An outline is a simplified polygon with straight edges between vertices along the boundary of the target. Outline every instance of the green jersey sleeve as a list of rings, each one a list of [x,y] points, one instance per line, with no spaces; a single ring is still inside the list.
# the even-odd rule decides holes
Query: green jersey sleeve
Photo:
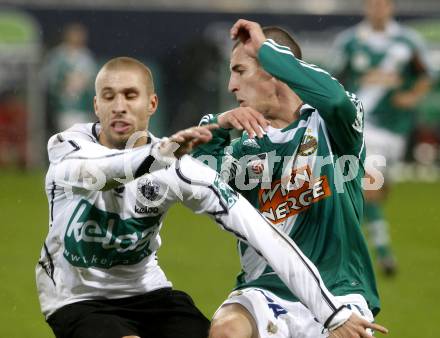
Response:
[[[353,94],[347,93],[341,84],[327,72],[314,65],[305,62],[296,58],[288,47],[279,45],[269,38],[263,44],[259,51],[258,56],[260,63],[265,70],[272,75],[285,83],[306,103],[317,109],[320,115],[324,120],[330,135],[331,140],[335,147],[336,152],[340,155],[352,154],[357,156],[362,148],[363,138],[363,111],[361,103]]]
[[[223,128],[219,128],[212,131],[213,137],[211,141],[205,144],[200,145],[193,151],[192,156],[196,158],[221,174],[222,178],[227,181],[233,178],[238,167],[238,161],[242,155],[241,146],[241,142],[231,141],[230,130]],[[210,124],[218,123],[218,115],[208,114],[202,118],[199,124],[200,126]]]

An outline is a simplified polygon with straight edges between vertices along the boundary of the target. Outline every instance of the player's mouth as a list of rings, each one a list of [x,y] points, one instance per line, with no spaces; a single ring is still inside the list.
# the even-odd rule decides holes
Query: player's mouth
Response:
[[[246,107],[247,105],[245,101],[240,99],[236,100],[238,101],[240,107]]]
[[[125,121],[121,120],[118,120],[111,122],[110,126],[114,132],[115,131],[117,133],[123,134],[128,132],[131,128],[131,124]]]

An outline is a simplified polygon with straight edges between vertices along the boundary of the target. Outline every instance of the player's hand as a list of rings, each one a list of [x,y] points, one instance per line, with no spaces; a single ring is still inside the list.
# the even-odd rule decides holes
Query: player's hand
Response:
[[[218,124],[211,124],[203,126],[197,127],[192,127],[178,132],[174,134],[169,138],[164,140],[161,144],[159,149],[161,154],[165,156],[169,156],[173,153],[176,158],[179,158],[186,154],[187,154],[201,144],[207,143],[212,139],[212,135],[211,130],[218,128]]]
[[[384,327],[378,324],[372,323],[362,318],[355,314],[352,314],[348,320],[341,326],[334,330],[330,332],[329,338],[369,338],[374,337],[365,330],[369,329],[380,332],[384,334],[388,334],[388,330]]]
[[[228,129],[230,128],[234,128],[238,130],[246,130],[250,138],[254,138],[256,136],[262,138],[267,129],[270,124],[270,122],[264,118],[262,114],[255,110],[249,107],[240,107],[227,111],[223,113],[218,116],[218,123],[220,127]]]
[[[243,45],[246,52],[250,57],[256,58],[260,47],[266,39],[261,27],[257,22],[250,21],[242,19],[239,19],[233,26],[230,31],[230,35],[233,40],[239,39]]]

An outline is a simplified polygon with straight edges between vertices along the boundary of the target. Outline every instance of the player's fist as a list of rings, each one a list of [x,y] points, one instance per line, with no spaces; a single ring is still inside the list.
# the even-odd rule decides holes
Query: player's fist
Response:
[[[266,39],[261,27],[257,22],[250,21],[242,19],[239,19],[232,27],[230,31],[231,38],[234,40],[238,39],[242,43],[247,54],[251,57],[256,58],[260,47]]]

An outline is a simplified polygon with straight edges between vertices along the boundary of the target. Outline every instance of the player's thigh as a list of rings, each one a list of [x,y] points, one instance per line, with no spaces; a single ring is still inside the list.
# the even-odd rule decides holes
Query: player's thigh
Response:
[[[214,316],[214,323],[218,315],[227,305],[234,304],[238,304],[248,312],[253,320],[253,328],[257,330],[258,334],[256,337],[265,338],[290,338],[289,327],[290,318],[289,317],[289,311],[280,303],[280,299],[275,297],[272,293],[261,289],[253,288],[249,288],[232,292],[226,301],[222,305]]]
[[[242,338],[259,338],[257,326],[253,317],[245,307],[238,303],[223,304],[215,314],[212,320],[210,331],[209,338],[231,337]]]

